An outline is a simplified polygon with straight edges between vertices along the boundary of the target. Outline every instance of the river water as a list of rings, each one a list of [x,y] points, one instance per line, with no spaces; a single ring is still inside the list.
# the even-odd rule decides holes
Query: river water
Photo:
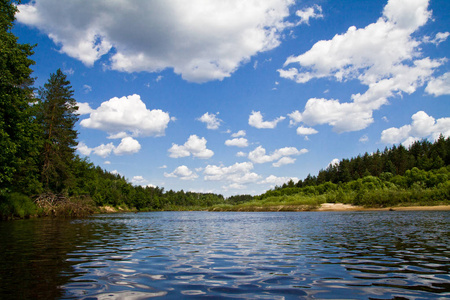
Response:
[[[80,220],[26,220],[0,223],[0,299],[146,299],[154,297],[168,299],[228,298],[233,299],[450,299],[450,211],[385,212],[266,212],[253,213],[239,212],[162,212],[98,215]]]

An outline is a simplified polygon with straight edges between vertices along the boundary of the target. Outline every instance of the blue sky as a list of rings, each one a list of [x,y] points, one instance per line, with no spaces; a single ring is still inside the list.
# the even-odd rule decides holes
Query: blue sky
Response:
[[[243,1],[238,0],[220,1],[87,1],[37,0],[20,4],[14,32],[22,43],[36,44],[34,74],[37,86],[42,86],[51,74],[61,67],[71,81],[80,110],[78,153],[106,170],[119,173],[137,185],[153,185],[175,190],[221,193],[226,196],[237,194],[259,194],[292,178],[296,181],[327,167],[330,163],[401,143],[408,146],[415,140],[426,138],[432,141],[441,133],[450,137],[450,2],[445,0],[338,1],[334,0],[303,1],[285,0]]]

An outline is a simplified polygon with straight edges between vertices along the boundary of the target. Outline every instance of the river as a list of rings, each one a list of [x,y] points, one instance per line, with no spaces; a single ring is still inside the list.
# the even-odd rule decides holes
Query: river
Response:
[[[87,219],[67,220],[35,219],[0,223],[0,299],[146,299],[154,297],[168,299],[228,298],[233,299],[450,299],[450,211],[375,211],[366,212],[160,212],[96,215]]]

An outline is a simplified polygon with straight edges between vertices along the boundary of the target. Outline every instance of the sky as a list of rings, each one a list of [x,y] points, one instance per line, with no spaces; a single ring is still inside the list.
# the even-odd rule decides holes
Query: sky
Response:
[[[36,87],[43,86],[51,75],[59,68],[69,77],[79,109],[77,154],[110,172],[122,175],[135,185],[163,187],[167,190],[217,193],[226,196],[241,194],[257,195],[291,180],[297,181],[343,159],[401,144],[408,146],[416,140],[427,139],[433,141],[441,134],[450,137],[450,0],[319,0],[315,1],[275,0],[166,0],[78,1],[37,0],[21,2],[13,31],[21,43],[36,44],[32,58],[37,63],[33,67]]]

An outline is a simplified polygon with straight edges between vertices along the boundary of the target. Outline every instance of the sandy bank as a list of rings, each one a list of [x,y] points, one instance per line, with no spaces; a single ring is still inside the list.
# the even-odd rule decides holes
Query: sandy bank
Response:
[[[391,210],[398,211],[420,211],[443,210],[450,210],[450,205],[428,206],[410,206],[400,207],[376,208],[367,208],[359,206],[349,205],[351,204],[333,203],[323,203],[316,211],[387,211]]]

